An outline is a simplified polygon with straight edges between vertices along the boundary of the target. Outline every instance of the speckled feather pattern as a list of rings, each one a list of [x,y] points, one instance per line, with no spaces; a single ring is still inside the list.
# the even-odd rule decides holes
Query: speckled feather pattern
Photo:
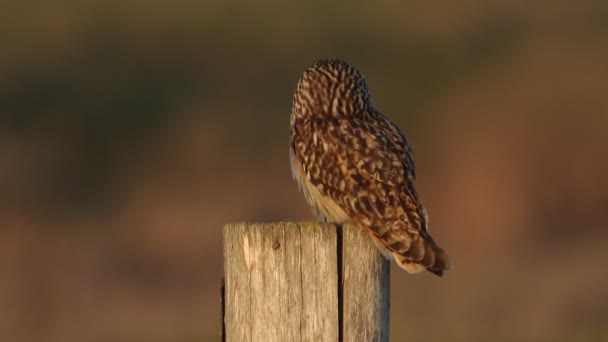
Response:
[[[392,256],[401,267],[412,274],[426,269],[438,275],[450,267],[448,257],[428,233],[428,219],[414,186],[416,176],[413,153],[403,133],[393,122],[375,109],[364,77],[357,69],[340,60],[320,60],[307,69],[300,78],[295,92],[291,117],[291,133],[290,152],[292,172],[318,220],[336,223],[353,222],[365,229],[387,256]]]

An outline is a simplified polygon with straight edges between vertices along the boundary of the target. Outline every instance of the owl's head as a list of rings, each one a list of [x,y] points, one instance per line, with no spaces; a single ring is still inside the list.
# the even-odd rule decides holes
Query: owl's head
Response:
[[[344,61],[335,59],[324,59],[316,62],[305,71],[298,82],[293,103],[293,114],[297,116],[309,116],[313,115],[324,116],[330,115],[336,117],[357,115],[371,108],[371,97],[365,78],[358,70]]]

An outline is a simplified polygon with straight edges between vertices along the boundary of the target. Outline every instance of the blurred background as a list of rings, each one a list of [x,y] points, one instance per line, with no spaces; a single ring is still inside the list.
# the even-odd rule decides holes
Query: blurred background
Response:
[[[317,58],[342,57],[365,73],[377,107],[403,128],[416,153],[419,192],[429,212],[432,234],[451,256],[454,268],[441,279],[428,274],[410,276],[394,267],[391,282],[391,341],[599,341],[608,339],[608,156],[608,4],[604,1],[481,1],[406,3],[391,1],[278,5],[270,1],[244,2],[76,0],[60,2],[2,2],[0,32],[0,341],[219,341],[219,290],[222,273],[221,229],[224,223],[239,221],[311,220],[312,215],[291,177],[288,157],[289,119],[293,90],[301,72]]]

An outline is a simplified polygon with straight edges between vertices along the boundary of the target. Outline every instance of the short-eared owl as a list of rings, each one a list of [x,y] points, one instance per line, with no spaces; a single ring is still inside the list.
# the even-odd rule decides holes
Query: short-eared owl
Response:
[[[426,269],[440,276],[449,268],[449,258],[429,234],[427,214],[418,197],[414,184],[416,176],[412,150],[398,127],[374,107],[367,84],[362,74],[355,68],[342,60],[319,60],[307,69],[300,78],[295,92],[291,117],[291,131],[290,152],[292,172],[318,220],[335,223],[354,222],[368,232],[387,257],[391,255],[402,268],[411,273],[416,273]]]

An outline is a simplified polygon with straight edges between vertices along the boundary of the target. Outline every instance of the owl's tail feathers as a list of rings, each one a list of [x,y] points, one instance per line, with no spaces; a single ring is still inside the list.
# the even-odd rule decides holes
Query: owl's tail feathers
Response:
[[[395,253],[394,257],[398,265],[409,273],[418,273],[424,270],[426,270],[439,276],[442,276],[444,271],[450,269],[450,263],[448,255],[438,246],[433,241],[429,241],[419,236],[412,241],[408,250],[402,253]]]

